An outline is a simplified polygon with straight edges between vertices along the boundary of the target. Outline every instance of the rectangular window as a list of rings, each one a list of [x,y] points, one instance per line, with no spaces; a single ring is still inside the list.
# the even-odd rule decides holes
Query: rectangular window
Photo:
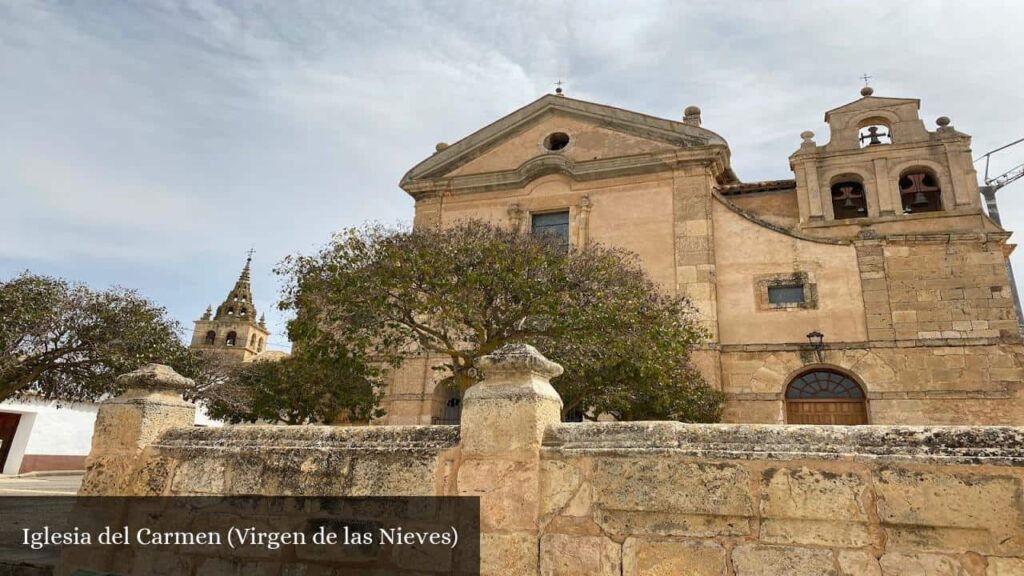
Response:
[[[531,230],[533,234],[551,236],[560,244],[568,250],[569,244],[569,211],[562,211],[560,212],[554,212],[535,214],[531,215]]]
[[[804,285],[791,285],[789,286],[772,286],[768,287],[768,303],[774,305],[797,304],[805,304]]]

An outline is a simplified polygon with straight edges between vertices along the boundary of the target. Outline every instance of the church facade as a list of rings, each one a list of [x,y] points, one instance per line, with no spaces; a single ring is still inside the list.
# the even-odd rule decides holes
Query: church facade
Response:
[[[663,289],[686,295],[697,305],[711,338],[695,355],[705,379],[726,394],[725,422],[840,424],[1024,424],[1024,370],[1020,328],[1007,268],[1009,233],[983,213],[968,137],[942,116],[930,130],[920,118],[918,99],[878,97],[865,87],[860,98],[824,114],[831,133],[823,144],[809,131],[789,159],[793,179],[742,183],[731,169],[729,144],[719,135],[701,125],[700,109],[689,107],[679,122],[552,94],[543,97],[449,146],[444,144],[405,175],[400,185],[415,200],[415,226],[445,226],[464,218],[483,218],[526,233],[542,227],[565,234],[574,247],[594,242],[623,247],[638,254],[648,273]],[[429,359],[418,358],[393,374],[385,400],[386,424],[446,422],[457,416],[458,400],[436,385]]]

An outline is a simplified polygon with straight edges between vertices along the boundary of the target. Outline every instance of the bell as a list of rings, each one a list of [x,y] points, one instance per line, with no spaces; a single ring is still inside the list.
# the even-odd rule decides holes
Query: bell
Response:
[[[854,203],[853,203],[851,198],[847,197],[844,202],[843,207],[848,209],[854,207]]]
[[[927,198],[923,192],[916,192],[912,202],[910,206],[915,207],[928,206],[929,202]]]
[[[869,133],[862,135],[859,139],[861,142],[868,140],[867,146],[884,144],[879,137],[887,137],[890,135],[884,132],[880,133],[878,127],[874,126],[870,126],[867,131]]]

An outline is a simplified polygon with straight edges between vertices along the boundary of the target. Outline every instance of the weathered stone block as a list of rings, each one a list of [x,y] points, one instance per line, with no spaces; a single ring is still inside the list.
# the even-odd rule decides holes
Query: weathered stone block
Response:
[[[1011,476],[910,471],[898,467],[879,471],[875,483],[878,500],[878,514],[888,536],[887,547],[892,550],[975,552],[987,554],[1024,554],[1024,516],[1021,479]]]
[[[623,565],[622,576],[662,576],[675,575],[698,576],[723,576],[727,574],[726,552],[719,543],[708,541],[664,541],[628,538],[623,545],[622,559]]]
[[[621,576],[621,546],[606,537],[600,536],[580,536],[560,534],[549,534],[541,537],[540,564],[540,576]]]
[[[557,514],[580,516],[589,514],[590,510],[589,485],[582,486],[582,475],[575,463],[558,460],[542,460],[540,464],[540,517],[545,518]]]
[[[762,479],[761,524],[762,538],[765,542],[849,547],[850,548],[866,546],[871,543],[865,501],[867,489],[864,480],[855,474],[804,469],[783,469],[766,470]]]
[[[470,460],[462,462],[458,474],[458,493],[462,496],[476,496],[480,498],[481,527],[484,531],[495,530],[530,530],[536,528],[538,516],[539,463],[524,461],[520,462],[495,460]]]
[[[681,462],[665,457],[596,458],[591,475],[596,520],[608,533],[621,535],[640,534],[715,536],[720,535],[740,535],[749,533],[753,507],[749,487],[749,473],[743,466],[731,464]]]
[[[881,576],[881,569],[878,561],[875,557],[868,553],[863,551],[847,550],[841,550],[837,552],[837,559],[839,566],[841,576]]]
[[[537,537],[531,533],[495,534],[483,533],[480,538],[481,551],[480,576],[495,576],[526,575],[536,573],[539,558]]]
[[[740,545],[733,550],[732,559],[737,576],[838,576],[831,551],[826,550],[779,546],[755,545]]]
[[[1018,558],[1010,558],[991,557],[987,558],[988,564],[986,576],[1019,576],[1024,575],[1024,559]]]
[[[176,469],[171,482],[171,490],[173,494],[181,496],[188,495],[218,495],[223,493],[224,487],[225,467],[223,459],[212,457],[198,457],[182,461]]]
[[[962,566],[952,557],[930,554],[913,554],[889,553],[882,556],[879,562],[883,576],[968,576]]]

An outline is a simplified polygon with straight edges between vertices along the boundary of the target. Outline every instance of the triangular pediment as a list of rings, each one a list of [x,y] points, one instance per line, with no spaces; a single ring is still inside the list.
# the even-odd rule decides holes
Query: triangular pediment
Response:
[[[547,95],[452,144],[442,149],[410,170],[402,179],[402,187],[416,181],[456,176],[515,170],[527,163],[550,154],[543,146],[545,137],[551,133],[562,132],[570,135],[570,144],[557,154],[567,162],[580,162],[641,154],[652,154],[682,148],[717,145],[726,146],[726,142],[715,133],[697,126],[650,116],[617,108],[554,95]]]
[[[838,114],[874,110],[898,107],[909,104],[913,106],[915,110],[919,109],[920,103],[920,99],[913,99],[869,96],[865,96],[857,100],[830,110],[825,113],[825,122],[829,122],[831,115]]]

